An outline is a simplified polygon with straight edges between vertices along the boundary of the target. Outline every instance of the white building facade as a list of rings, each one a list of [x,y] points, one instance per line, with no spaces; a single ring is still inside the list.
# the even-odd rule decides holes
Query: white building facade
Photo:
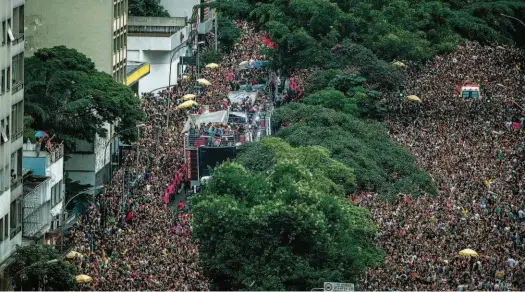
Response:
[[[106,137],[101,137],[97,135],[94,142],[90,143],[83,141],[78,143],[76,151],[65,163],[65,171],[70,179],[73,181],[78,181],[83,184],[88,184],[94,187],[102,185],[110,178],[110,174],[112,170],[112,156],[118,155],[118,139],[111,139],[115,134],[115,126],[105,123],[104,128],[106,129],[107,133]]]
[[[188,53],[188,41],[191,31],[191,27],[187,22],[185,17],[130,17],[128,19],[128,43],[127,54],[128,62],[145,63],[150,63],[150,69],[149,75],[144,77],[139,81],[138,88],[138,93],[148,92],[165,87],[176,84],[178,76],[182,74],[179,64],[180,58]]]
[[[64,218],[61,218],[62,210],[64,206],[65,192],[63,146],[59,144],[54,145],[52,149],[38,150],[36,145],[31,143],[25,143],[23,146],[23,165],[24,173],[23,196],[23,237],[34,240],[40,243],[49,244],[55,244],[58,237],[59,237]]]
[[[0,33],[0,263],[4,263],[14,252],[16,245],[22,244],[22,179],[23,109],[24,92],[23,87],[24,37],[24,4],[25,0],[0,0],[0,20],[1,24]]]

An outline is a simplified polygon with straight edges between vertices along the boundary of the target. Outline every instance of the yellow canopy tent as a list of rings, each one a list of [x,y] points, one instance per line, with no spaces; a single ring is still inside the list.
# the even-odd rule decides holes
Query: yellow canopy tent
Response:
[[[207,68],[218,68],[219,66],[218,64],[214,63],[210,63],[205,66]]]
[[[197,82],[202,85],[206,86],[210,86],[211,84],[208,80],[201,78],[202,79],[197,79]]]
[[[183,96],[182,99],[182,100],[186,101],[187,100],[195,99],[196,97],[196,95],[194,94],[187,94]]]
[[[179,109],[183,109],[190,108],[194,105],[198,105],[198,103],[192,100],[189,100],[184,102],[178,106],[176,107]]]
[[[477,252],[471,249],[464,249],[459,252],[459,255],[464,256],[474,257],[478,257],[480,255]]]
[[[406,100],[409,101],[417,102],[418,103],[422,103],[422,100],[418,97],[414,95],[410,95],[406,97]]]
[[[94,280],[90,277],[90,276],[82,274],[83,275],[77,275],[75,278],[77,283],[81,284],[90,283]]]
[[[72,259],[84,256],[80,253],[75,251],[70,251],[66,256],[67,259]]]

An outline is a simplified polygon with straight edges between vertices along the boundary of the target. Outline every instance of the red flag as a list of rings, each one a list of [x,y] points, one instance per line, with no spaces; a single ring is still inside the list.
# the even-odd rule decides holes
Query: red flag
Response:
[[[264,36],[261,38],[262,40],[269,48],[274,49],[278,46],[268,38],[269,37]]]

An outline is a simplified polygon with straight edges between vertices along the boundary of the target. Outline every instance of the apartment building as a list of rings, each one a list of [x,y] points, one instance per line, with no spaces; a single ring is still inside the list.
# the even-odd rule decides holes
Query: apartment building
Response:
[[[22,162],[24,90],[23,75],[24,51],[24,23],[25,5],[24,0],[0,0],[0,21],[1,25],[0,36],[0,263],[5,262],[15,250],[15,246],[22,243],[22,195],[23,191],[22,180]]]
[[[29,56],[39,49],[63,45],[69,48],[73,48],[84,54],[94,62],[97,69],[111,75],[115,81],[128,85],[126,80],[128,0],[26,0],[25,22],[27,27],[26,34],[26,51]],[[65,163],[64,170],[72,180],[78,180],[83,183],[95,186],[101,185],[107,177],[109,177],[111,158],[115,156],[118,149],[118,141],[108,143],[109,138],[114,134],[114,127],[108,124],[104,127],[109,131],[107,137],[96,137],[94,143],[79,143],[77,150]]]
[[[61,227],[65,220],[61,216],[64,205],[65,192],[63,172],[64,162],[64,150],[62,144],[53,144],[45,145],[45,149],[42,149],[40,144],[32,143],[28,140],[23,146],[23,210],[23,237],[44,244],[56,244],[60,237]]]
[[[130,16],[128,26],[129,33],[128,40],[128,61],[134,63],[138,66],[144,64],[150,67],[149,75],[142,78],[138,83],[138,92],[149,92],[166,87],[170,84],[175,86],[178,76],[183,73],[179,65],[180,57],[186,56],[188,50],[187,47],[192,47],[188,42],[191,32],[191,28],[185,17],[144,17]]]
[[[73,48],[84,54],[93,60],[98,70],[108,73],[118,82],[125,83],[126,52],[127,40],[127,0],[44,0],[26,0],[26,11],[25,15],[27,28],[26,45],[26,52],[29,57],[39,49],[63,45],[69,48]]]

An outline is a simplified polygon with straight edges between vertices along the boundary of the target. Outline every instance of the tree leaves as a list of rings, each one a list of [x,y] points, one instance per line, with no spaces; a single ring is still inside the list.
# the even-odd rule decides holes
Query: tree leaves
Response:
[[[129,0],[128,4],[129,6],[129,14],[132,16],[139,16],[160,17],[170,17],[168,11],[164,9],[164,7],[160,4],[160,0]]]
[[[26,59],[25,74],[25,113],[33,118],[30,128],[46,131],[51,135],[56,134],[58,140],[64,140],[67,152],[75,150],[77,142],[81,140],[93,142],[96,134],[102,136],[106,135],[103,124],[118,122],[118,129],[125,129],[134,127],[136,123],[144,118],[144,114],[139,107],[139,101],[125,85],[116,82],[107,74],[96,70],[92,61],[84,55],[73,49],[69,49],[63,46],[41,49],[31,57]],[[122,138],[128,141],[134,138],[134,133],[126,133]]]
[[[381,260],[382,254],[372,243],[376,228],[372,222],[368,211],[348,204],[342,189],[337,192],[325,192],[325,183],[339,181],[341,185],[353,184],[352,170],[329,158],[329,151],[319,147],[307,147],[293,148],[278,138],[264,138],[262,142],[249,144],[240,152],[239,161],[251,163],[245,153],[253,153],[257,149],[264,150],[263,158],[271,152],[276,158],[276,164],[261,172],[251,172],[236,163],[228,162],[215,169],[213,177],[202,193],[192,198],[194,221],[192,236],[199,242],[200,262],[205,272],[212,280],[214,290],[294,290],[305,291],[319,286],[325,281],[352,281],[368,266],[373,266]]]
[[[46,278],[48,282],[44,285],[47,291],[68,291],[77,289],[75,280],[76,266],[72,264],[58,260],[61,258],[59,253],[52,245],[30,245],[25,247],[17,246],[13,257],[14,261],[9,266],[7,270],[7,275],[13,279],[14,290],[35,291],[43,288],[41,285],[43,279]],[[57,260],[57,262],[48,263],[52,260]]]

